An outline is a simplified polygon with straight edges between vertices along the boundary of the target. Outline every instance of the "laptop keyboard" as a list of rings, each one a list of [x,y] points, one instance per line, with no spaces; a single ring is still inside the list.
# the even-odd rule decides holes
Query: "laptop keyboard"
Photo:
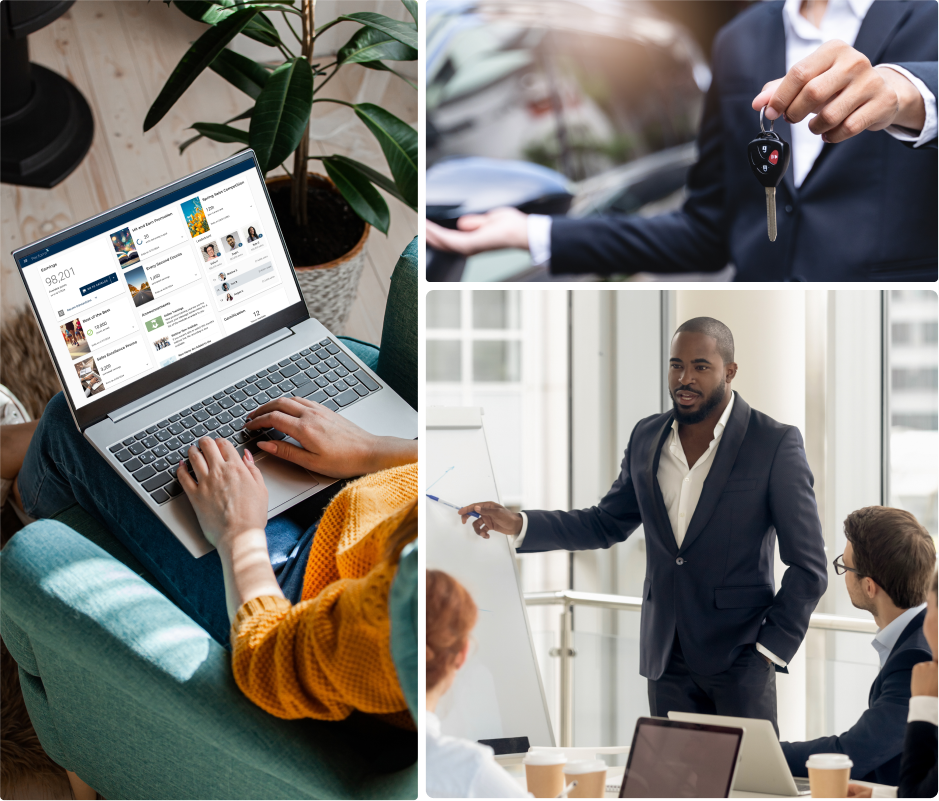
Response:
[[[184,491],[175,476],[180,459],[193,474],[187,453],[193,442],[204,436],[227,439],[237,448],[252,442],[286,439],[287,435],[274,429],[245,430],[246,415],[263,404],[282,396],[308,398],[334,411],[340,410],[381,389],[380,385],[331,339],[326,338],[222,390],[111,446],[109,450],[127,471],[158,504],[166,503]]]

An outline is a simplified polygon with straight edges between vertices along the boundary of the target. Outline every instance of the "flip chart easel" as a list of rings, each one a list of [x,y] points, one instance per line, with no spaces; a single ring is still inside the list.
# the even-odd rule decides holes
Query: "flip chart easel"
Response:
[[[485,740],[499,753],[518,752],[525,736],[531,746],[555,746],[555,740],[533,642],[511,538],[494,532],[488,541],[476,535],[470,523],[463,525],[455,510],[423,498],[427,537],[427,568],[446,571],[467,588],[480,610],[469,658],[438,707],[443,733],[476,741]],[[482,408],[431,407],[427,411],[427,464],[422,467],[428,492],[458,505],[487,500],[499,501],[483,424]]]

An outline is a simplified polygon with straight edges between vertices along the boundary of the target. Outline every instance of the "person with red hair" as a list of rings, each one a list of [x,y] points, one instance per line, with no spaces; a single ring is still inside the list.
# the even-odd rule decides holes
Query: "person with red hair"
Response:
[[[426,792],[430,797],[481,798],[530,797],[493,759],[493,750],[481,744],[441,734],[441,722],[434,712],[441,698],[453,684],[458,671],[466,661],[470,646],[470,634],[477,621],[477,607],[467,590],[448,573],[428,569],[426,579],[426,747]]]

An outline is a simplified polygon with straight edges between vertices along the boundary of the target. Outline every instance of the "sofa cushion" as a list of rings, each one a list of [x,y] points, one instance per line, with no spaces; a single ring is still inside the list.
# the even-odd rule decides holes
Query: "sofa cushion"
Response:
[[[412,408],[417,409],[418,309],[418,258],[417,237],[415,237],[399,258],[392,276],[383,324],[381,347],[376,371]]]

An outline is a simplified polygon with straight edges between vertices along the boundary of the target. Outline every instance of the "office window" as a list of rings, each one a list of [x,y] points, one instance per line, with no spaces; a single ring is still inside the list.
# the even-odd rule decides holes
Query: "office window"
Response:
[[[446,382],[450,381],[457,382],[461,380],[461,348],[459,340],[432,340],[428,338],[427,345],[426,369],[428,381]]]
[[[461,325],[461,304],[459,291],[433,291],[428,294],[426,309],[426,325],[428,329],[445,329],[452,328],[459,329]]]
[[[910,333],[914,327],[909,323],[893,323],[893,345],[908,345],[910,342]]]
[[[427,294],[426,391],[429,405],[482,406],[492,461],[503,503],[515,508],[556,508],[566,503],[553,488],[566,487],[567,447],[566,383],[567,377],[567,300],[564,292],[520,292],[516,290],[466,290],[432,290]]]
[[[939,306],[936,293],[928,290],[897,290],[888,292],[887,307],[890,334],[887,346],[889,384],[887,406],[889,439],[888,446],[889,459],[887,480],[889,505],[907,509],[913,513],[935,538],[939,532],[937,517],[937,495],[939,491],[939,467],[936,456],[939,439],[939,354],[936,346],[939,327]]]
[[[492,341],[474,341],[473,346],[473,380],[480,383],[491,382],[518,382],[521,378],[520,353],[520,342],[514,341],[490,340]]]
[[[473,320],[474,328],[481,329],[497,329],[516,330],[520,328],[520,310],[519,295],[518,291],[495,290],[475,293],[473,297]]]

